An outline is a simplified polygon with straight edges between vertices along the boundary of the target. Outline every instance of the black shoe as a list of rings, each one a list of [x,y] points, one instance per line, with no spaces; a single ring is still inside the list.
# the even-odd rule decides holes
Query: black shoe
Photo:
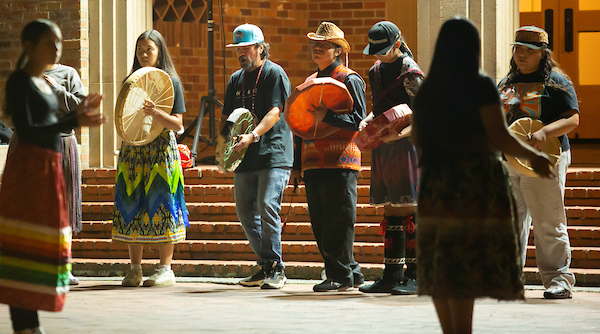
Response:
[[[572,294],[571,291],[563,287],[554,286],[549,288],[545,291],[543,295],[545,299],[568,299],[572,298]]]
[[[284,286],[287,279],[284,273],[284,268],[276,262],[273,262],[272,266],[266,274],[266,276],[262,282],[261,289],[280,289]]]
[[[360,287],[359,290],[364,293],[390,293],[392,290],[394,288],[400,284],[400,282],[392,280],[387,279],[384,277],[380,277],[372,284]]]
[[[239,283],[240,285],[248,287],[252,287],[261,286],[263,282],[266,277],[266,273],[262,266],[261,266],[258,272],[257,272],[253,275],[240,280]]]
[[[314,286],[313,287],[313,291],[316,292],[324,292],[336,290],[339,291],[346,291],[353,290],[353,286],[348,284],[345,284],[331,280],[332,279],[327,279],[321,283]]]
[[[392,289],[391,292],[392,295],[413,295],[417,294],[418,287],[417,280],[409,278],[406,278],[402,283]]]

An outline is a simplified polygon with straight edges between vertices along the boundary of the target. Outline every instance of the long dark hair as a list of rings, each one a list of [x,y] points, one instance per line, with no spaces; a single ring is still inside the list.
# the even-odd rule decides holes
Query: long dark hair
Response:
[[[53,31],[58,37],[61,33],[60,29],[57,24],[51,21],[44,19],[38,19],[28,23],[23,29],[21,33],[21,44],[23,45],[27,42],[32,42],[35,46],[40,41],[41,36],[49,30]],[[18,59],[17,65],[17,69],[24,67],[27,62],[27,56],[24,50]]]
[[[23,29],[21,33],[21,43],[24,47],[25,42],[30,42],[37,45],[43,34],[50,30],[58,36],[61,35],[60,28],[54,22],[43,19],[38,19],[28,23]],[[7,108],[6,99],[11,97],[6,96],[0,112],[0,118],[5,118],[5,120],[12,115],[10,108]],[[24,49],[17,62],[16,70],[18,70],[24,67],[28,60],[27,54],[26,54]]]
[[[414,116],[416,127],[417,144],[424,149],[434,149],[440,145],[440,140],[447,140],[452,138],[461,140],[457,137],[468,135],[464,131],[465,123],[472,120],[473,109],[476,109],[476,88],[479,82],[480,46],[480,40],[478,30],[468,19],[456,17],[445,22],[441,27],[429,73],[422,85],[414,101]]]
[[[158,57],[156,67],[179,79],[177,72],[171,58],[165,41],[161,33],[156,30],[147,30],[141,34],[138,38],[136,42],[136,51],[134,54],[134,59],[132,69],[130,75],[134,72],[142,67],[139,62],[137,55],[137,46],[139,42],[145,39],[148,39],[154,42],[158,49]]]
[[[572,84],[570,77],[564,72],[554,58],[554,53],[550,49],[546,48],[542,48],[542,57],[539,64],[537,71],[541,73],[544,79],[544,85],[560,89],[564,91],[568,92],[567,88],[557,83],[550,79],[550,75],[553,71],[561,74]],[[509,72],[507,75],[507,81],[506,79],[500,88],[501,91],[505,87],[512,84],[514,80],[520,72],[516,63],[513,56],[511,58]]]

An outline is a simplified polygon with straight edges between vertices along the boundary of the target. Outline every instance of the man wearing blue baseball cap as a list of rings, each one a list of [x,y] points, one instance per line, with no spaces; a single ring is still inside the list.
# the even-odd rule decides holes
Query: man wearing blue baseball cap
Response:
[[[285,120],[280,116],[284,109],[284,104],[290,93],[290,82],[284,70],[277,64],[269,60],[269,44],[265,43],[262,30],[253,24],[243,24],[234,29],[234,43],[227,45],[235,50],[242,67],[231,76],[227,88],[219,128],[221,132],[229,116],[235,109],[244,108],[251,112],[257,122],[257,126],[251,133],[239,135],[234,151],[247,150],[242,161],[235,171],[234,180],[234,190],[236,205],[236,211],[253,251],[257,254],[260,270],[255,274],[240,281],[243,286],[259,286],[264,289],[278,289],[283,287],[286,280],[282,258],[281,231],[281,219],[279,215],[284,189],[288,183],[293,160],[293,141],[292,134]]]
[[[384,237],[384,262],[385,266],[382,277],[376,280],[373,284],[360,287],[360,291],[367,293],[415,294],[417,290],[416,269],[415,213],[416,213],[419,177],[417,153],[409,138],[411,133],[411,125],[399,132],[392,130],[380,140],[384,142],[371,151],[370,204],[384,206],[384,218],[381,224],[381,231]],[[376,117],[399,104],[407,104],[411,106],[417,91],[423,80],[424,75],[402,37],[399,29],[393,22],[381,21],[372,26],[368,33],[369,44],[364,49],[363,54],[374,56],[378,61],[370,68],[369,75],[372,93],[372,110],[360,125],[359,130],[363,130]],[[403,271],[405,263],[407,270]]]

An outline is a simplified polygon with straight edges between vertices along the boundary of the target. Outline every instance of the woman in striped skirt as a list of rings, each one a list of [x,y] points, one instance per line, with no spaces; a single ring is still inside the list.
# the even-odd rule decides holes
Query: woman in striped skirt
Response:
[[[42,77],[47,66],[56,63],[62,50],[62,35],[57,25],[47,20],[40,19],[27,24],[21,34],[23,52],[15,70],[10,76],[6,84],[6,98],[3,119],[11,121],[15,129],[2,178],[0,193],[0,303],[9,304],[15,333],[43,333],[39,326],[37,310],[62,311],[69,282],[71,229],[68,219],[65,185],[62,169],[60,133],[69,131],[77,126],[98,126],[104,122],[104,117],[96,113],[102,97],[94,93],[78,108],[78,112],[70,114],[59,121],[57,117],[58,102],[56,96]]]

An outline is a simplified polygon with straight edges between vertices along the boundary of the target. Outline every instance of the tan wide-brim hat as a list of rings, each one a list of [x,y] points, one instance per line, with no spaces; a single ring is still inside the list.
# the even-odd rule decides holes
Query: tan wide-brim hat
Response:
[[[331,42],[340,46],[345,53],[349,52],[351,48],[349,43],[344,37],[344,32],[338,27],[334,23],[328,22],[322,22],[316,31],[316,32],[307,33],[307,37],[312,40],[321,41],[327,41]]]

